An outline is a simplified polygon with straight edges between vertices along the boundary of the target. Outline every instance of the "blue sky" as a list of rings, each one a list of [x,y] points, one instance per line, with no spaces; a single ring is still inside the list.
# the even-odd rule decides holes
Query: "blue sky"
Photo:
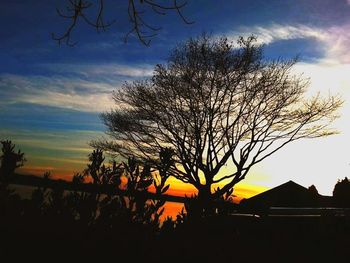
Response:
[[[59,34],[65,27],[65,21],[58,17],[55,11],[56,7],[65,7],[66,0],[0,0],[0,138],[13,139],[18,146],[26,152],[28,161],[26,166],[31,172],[40,173],[45,170],[50,170],[58,175],[67,175],[82,169],[89,151],[88,141],[103,134],[104,128],[98,117],[100,113],[114,107],[111,98],[112,91],[118,89],[124,82],[150,77],[155,64],[166,62],[169,52],[177,43],[198,35],[205,31],[217,36],[224,35],[233,40],[240,36],[257,35],[260,43],[265,43],[265,58],[289,58],[300,54],[300,62],[296,69],[311,78],[311,90],[315,91],[340,93],[346,101],[350,89],[348,77],[350,60],[350,1],[342,0],[285,0],[199,1],[189,0],[183,12],[188,20],[194,21],[193,25],[185,25],[175,13],[170,12],[165,16],[155,16],[149,13],[145,13],[145,19],[154,25],[161,25],[162,29],[152,42],[150,47],[145,47],[134,37],[130,37],[128,43],[123,43],[123,38],[130,28],[126,14],[127,10],[126,2],[106,0],[106,20],[117,20],[106,32],[98,33],[94,29],[82,24],[73,32],[72,40],[79,42],[74,47],[60,46],[51,39],[51,33]],[[307,174],[316,174],[307,178],[295,175],[301,170],[290,167],[283,160],[294,154],[292,147],[252,172],[257,175],[248,180],[247,184],[271,187],[286,180],[293,179],[307,186],[313,183],[325,193],[329,194],[337,179],[349,176],[349,158],[335,158],[327,157],[335,167],[341,167],[332,176],[325,178],[332,171],[325,168],[313,169],[303,168]],[[325,148],[318,149],[319,141],[312,144],[302,144],[308,154],[316,157],[308,162],[313,167],[319,165],[320,158],[312,149],[325,152],[342,151],[334,145],[343,144],[348,135],[346,127],[347,119],[343,116],[337,126],[342,132],[341,138],[322,141]],[[346,103],[342,113],[349,112]],[[285,173],[286,168],[292,172]],[[284,164],[279,166],[273,162]]]

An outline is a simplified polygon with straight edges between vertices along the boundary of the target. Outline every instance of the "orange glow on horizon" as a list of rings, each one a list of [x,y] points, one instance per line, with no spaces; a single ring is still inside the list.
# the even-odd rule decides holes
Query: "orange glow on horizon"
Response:
[[[50,172],[51,174],[51,178],[57,180],[59,179],[67,181],[71,181],[75,173],[72,173],[71,171],[60,169],[56,169],[55,167],[51,167],[47,166],[48,167],[40,166],[29,166],[27,167],[22,167],[18,169],[17,170],[18,173],[22,173],[26,175],[32,175],[42,177],[45,172]]]
[[[43,176],[44,172],[51,172],[52,179],[61,179],[67,181],[71,181],[74,173],[68,169],[62,169],[56,168],[52,166],[26,166],[18,169],[17,172],[25,174],[39,176]],[[170,184],[170,188],[168,190],[165,194],[170,195],[183,197],[184,196],[190,197],[197,194],[197,189],[193,186],[189,184],[186,184],[174,178],[170,178],[166,184]],[[255,195],[265,191],[269,189],[268,187],[253,185],[244,184],[240,183],[234,188],[233,199],[235,203],[239,203],[243,198],[249,198]],[[151,193],[155,191],[153,185],[150,188]],[[89,182],[88,180],[85,182]]]
[[[52,179],[59,179],[67,181],[71,181],[74,174],[71,170],[52,167],[53,166],[24,166],[26,167],[19,168],[18,172],[23,174],[34,175],[42,177],[45,172],[50,171],[51,173]],[[166,193],[167,195],[183,197],[185,196],[190,197],[194,195],[198,192],[196,188],[190,184],[186,184],[174,178],[169,178],[166,184],[170,184],[170,187]],[[267,187],[245,184],[239,183],[234,189],[233,196],[233,202],[238,203],[244,198],[248,198],[265,191],[269,189]],[[175,202],[167,201],[164,207],[164,212],[159,220],[164,221],[168,217],[172,217],[172,220],[176,220],[176,216],[184,209],[184,204]],[[154,187],[152,184],[149,189],[153,194],[155,191]],[[122,180],[122,189],[126,184],[126,177],[125,180]],[[87,177],[85,181],[87,183],[92,182]]]

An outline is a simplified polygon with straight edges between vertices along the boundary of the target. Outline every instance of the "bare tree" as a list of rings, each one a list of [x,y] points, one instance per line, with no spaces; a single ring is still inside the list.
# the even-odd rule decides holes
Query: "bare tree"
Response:
[[[313,138],[326,136],[336,133],[328,126],[336,117],[336,111],[343,102],[337,97],[322,98],[318,95],[308,100],[304,95],[309,82],[300,76],[294,76],[291,70],[296,60],[287,60],[268,61],[262,58],[262,47],[256,45],[256,39],[252,37],[245,39],[240,37],[236,45],[225,38],[216,39],[204,35],[181,44],[173,50],[167,64],[155,66],[153,78],[143,81],[126,83],[122,89],[115,91],[113,97],[117,105],[116,109],[101,116],[113,141],[101,141],[96,144],[106,150],[127,156],[131,154],[151,162],[162,147],[170,147],[174,153],[174,162],[171,167],[171,174],[183,182],[193,184],[198,190],[199,196],[206,200],[231,193],[234,186],[245,178],[252,167],[291,142],[304,138]],[[234,168],[224,174],[222,168],[230,163]]]
[[[150,12],[154,15],[166,15],[167,12],[171,11],[175,11],[183,21],[185,24],[192,24],[193,22],[188,21],[182,13],[182,9],[187,5],[187,1],[178,2],[177,0],[158,1],[150,0],[129,0],[124,1],[131,28],[125,37],[125,41],[127,41],[128,37],[133,34],[137,37],[142,44],[148,46],[153,38],[158,34],[157,32],[161,30],[161,26],[155,26],[148,23],[144,18],[146,11]],[[69,21],[68,26],[62,34],[58,35],[52,34],[53,39],[57,41],[60,45],[63,42],[69,46],[73,46],[77,43],[71,41],[71,36],[74,29],[78,26],[78,22],[81,21],[94,28],[99,32],[104,31],[112,25],[116,21],[105,21],[104,17],[106,6],[106,0],[68,0],[65,10],[56,9],[59,16]]]

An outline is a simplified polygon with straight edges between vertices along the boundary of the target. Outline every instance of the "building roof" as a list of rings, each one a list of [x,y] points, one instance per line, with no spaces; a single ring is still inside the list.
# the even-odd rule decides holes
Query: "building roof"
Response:
[[[320,206],[320,201],[322,196],[313,192],[302,186],[292,181],[289,181],[285,183],[250,198],[241,201],[241,205],[258,208],[275,206],[276,207],[305,207]]]

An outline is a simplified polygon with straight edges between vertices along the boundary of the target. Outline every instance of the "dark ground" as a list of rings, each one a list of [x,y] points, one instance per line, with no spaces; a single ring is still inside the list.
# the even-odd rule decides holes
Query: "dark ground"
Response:
[[[349,244],[350,222],[349,218],[268,218],[262,219],[243,217],[210,217],[199,221],[187,222],[170,229],[165,228],[156,232],[146,226],[134,224],[124,224],[113,229],[107,229],[103,226],[83,227],[76,223],[66,221],[62,218],[46,218],[41,221],[20,220],[13,220],[1,223],[1,258],[13,261],[18,260],[24,256],[27,260],[75,259],[79,261],[93,259],[123,259],[133,262],[141,260],[145,262],[183,261],[204,262],[253,262],[257,261],[288,262],[339,262],[346,259]]]

